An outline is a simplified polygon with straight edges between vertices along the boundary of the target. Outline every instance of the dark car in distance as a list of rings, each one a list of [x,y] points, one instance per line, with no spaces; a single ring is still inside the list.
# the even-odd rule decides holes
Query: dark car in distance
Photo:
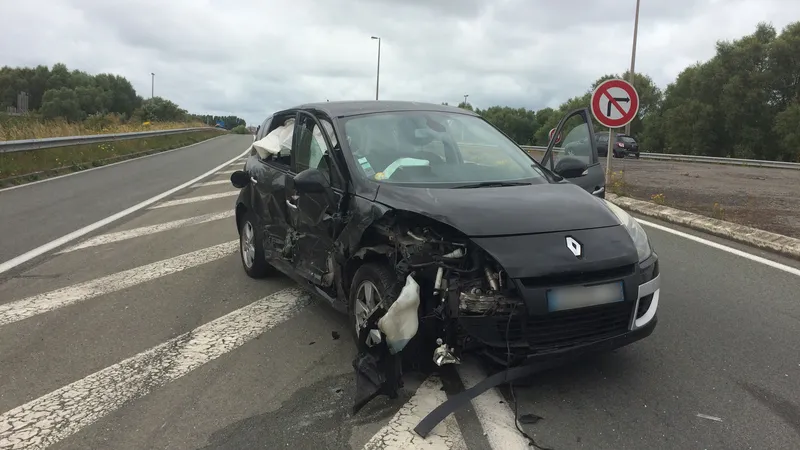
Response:
[[[622,158],[629,155],[639,158],[640,156],[638,143],[633,137],[623,134],[615,134],[615,142],[613,146],[613,157]],[[596,134],[597,151],[599,155],[603,157],[607,156],[609,134],[607,132]]]
[[[233,173],[230,181],[241,190],[234,206],[243,267],[248,275],[257,279],[279,271],[296,280],[311,293],[349,315],[353,335],[363,343],[367,332],[380,337],[369,317],[390,308],[410,276],[419,284],[418,330],[412,340],[454,358],[434,358],[434,353],[414,352],[415,357],[442,364],[467,352],[477,352],[506,367],[549,356],[610,350],[649,336],[655,327],[660,288],[659,261],[643,228],[625,211],[591,193],[597,186],[578,184],[596,160],[591,119],[586,109],[572,113],[574,135],[595,159],[567,155],[552,157],[552,141],[541,164],[499,130],[472,111],[447,106],[412,102],[354,101],[307,104],[274,113],[262,126],[244,168]],[[285,142],[281,150],[258,147],[259,139],[270,140]],[[570,118],[564,117],[556,130],[558,136]]]

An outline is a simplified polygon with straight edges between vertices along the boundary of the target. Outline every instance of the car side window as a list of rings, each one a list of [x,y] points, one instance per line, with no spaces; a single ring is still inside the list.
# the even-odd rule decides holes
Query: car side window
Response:
[[[260,160],[266,163],[276,165],[283,169],[287,170],[291,168],[292,158],[292,151],[295,123],[295,119],[293,115],[284,115],[286,116],[273,117],[268,120],[262,128],[263,135],[261,139],[256,139],[253,146],[258,154]]]
[[[256,136],[255,140],[259,140],[263,138],[266,134],[267,130],[268,130],[271,123],[272,117],[268,117],[262,124],[259,129]]]
[[[328,157],[330,151],[322,135],[325,131],[320,128],[311,116],[302,115],[295,131],[296,135],[295,147],[293,147],[295,172],[298,173],[311,168],[316,168],[323,172],[330,181],[330,168],[328,162]]]

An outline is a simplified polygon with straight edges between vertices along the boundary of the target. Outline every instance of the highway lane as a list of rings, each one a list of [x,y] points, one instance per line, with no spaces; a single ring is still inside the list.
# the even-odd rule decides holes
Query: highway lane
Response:
[[[243,152],[252,141],[252,135],[227,135],[187,147],[132,160],[82,173],[0,191],[0,237],[0,261],[5,261],[87,225],[109,216],[192,179]]]
[[[405,429],[409,439],[414,413],[404,400],[429,402],[443,395],[440,382],[409,377],[401,401],[376,400],[356,417],[349,416],[354,385],[351,363],[356,348],[348,337],[346,319],[326,305],[311,302],[284,276],[257,282],[245,276],[237,253],[235,224],[231,217],[170,229],[151,227],[209,213],[229,211],[234,197],[161,206],[175,200],[200,198],[212,193],[235,192],[230,183],[196,187],[77,243],[0,285],[0,449],[54,444],[54,448],[124,448],[281,448],[289,445],[303,449],[361,447],[373,440],[372,448],[386,448],[381,441],[398,438],[396,427]],[[465,448],[464,437],[451,418],[439,428],[449,430],[436,448]],[[211,180],[221,180],[230,176],[222,173]]]
[[[649,227],[645,227],[660,256],[662,272],[662,296],[659,308],[659,325],[650,337],[614,353],[551,371],[526,382],[532,385],[515,390],[522,403],[530,406],[525,410],[546,419],[526,429],[534,433],[541,445],[555,448],[620,449],[659,448],[748,448],[781,449],[796,448],[800,438],[800,306],[798,294],[800,277]],[[744,247],[683,229],[688,233],[738,248]],[[773,256],[769,258],[793,267],[800,267],[799,263]],[[697,414],[720,418],[721,422],[701,417]]]
[[[399,400],[379,399],[354,418],[349,414],[354,386],[351,363],[355,351],[344,318],[325,305],[311,302],[284,277],[253,281],[244,275],[236,250],[230,196],[193,202],[186,201],[235,190],[227,183],[196,186],[88,237],[0,284],[0,448],[36,448],[35,443],[52,442],[54,448],[350,448],[414,448],[411,429],[423,413],[445,399],[439,380],[410,376]],[[557,449],[582,448],[789,448],[800,439],[800,355],[797,350],[800,331],[799,277],[648,226],[648,232],[662,260],[663,281],[658,327],[652,336],[619,351],[537,375],[515,389],[520,414],[531,413],[545,418],[534,425],[523,425],[540,444]],[[512,426],[509,391],[490,391],[438,428],[426,448],[523,448],[524,443]],[[482,373],[480,365],[468,360],[460,373]],[[222,181],[230,175],[220,174],[203,181]],[[775,260],[798,268],[799,264],[771,256]]]

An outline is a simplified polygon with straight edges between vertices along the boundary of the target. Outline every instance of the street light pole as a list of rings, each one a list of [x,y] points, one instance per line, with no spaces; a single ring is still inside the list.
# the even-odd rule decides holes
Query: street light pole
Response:
[[[637,43],[638,28],[640,0],[636,0],[635,20],[632,49],[631,60],[631,64],[629,74],[629,81],[631,85],[634,85],[634,79],[635,59]],[[625,134],[630,135],[630,129],[632,121],[625,126]]]
[[[381,43],[381,39],[380,37],[372,36],[371,39],[379,41],[378,42],[377,67],[376,86],[376,91],[375,98],[377,102],[379,95],[380,66]]]
[[[464,94],[464,104],[465,108],[467,104],[467,99],[469,95],[470,94]]]
[[[155,74],[151,72],[151,100],[154,96],[154,78]]]

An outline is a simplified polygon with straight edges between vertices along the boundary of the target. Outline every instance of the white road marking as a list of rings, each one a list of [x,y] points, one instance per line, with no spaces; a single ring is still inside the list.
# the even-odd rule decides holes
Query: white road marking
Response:
[[[718,417],[707,415],[700,413],[699,413],[695,415],[697,416],[697,417],[715,421],[721,422],[724,420]]]
[[[0,326],[19,321],[43,313],[81,302],[106,294],[118,291],[142,283],[226,257],[238,249],[238,240],[228,242],[124,271],[96,279],[4,304],[0,304]]]
[[[235,211],[231,210],[223,212],[207,214],[149,226],[145,226],[128,230],[100,235],[58,252],[56,254],[62,254],[81,249],[112,243],[179,228],[229,218],[235,216]]]
[[[47,182],[66,177],[81,174],[122,164],[140,160],[173,152],[185,149],[213,141],[227,135],[226,133],[212,138],[182,147],[163,151],[152,154],[125,160],[79,171],[35,181],[0,189],[0,192],[16,189]]]
[[[193,186],[194,187],[202,187],[218,185],[227,184],[231,186],[232,186],[231,182],[228,178],[223,180],[217,180],[205,182],[198,183]]]
[[[275,293],[177,337],[11,410],[0,416],[0,449],[20,448],[33,449],[45,448],[77,432],[116,410],[126,403],[146,395],[152,391],[237,348],[290,318],[310,302],[310,297],[297,288],[289,288]]]
[[[205,195],[167,201],[150,207],[149,209],[155,209],[175,206],[210,200],[227,197],[235,196],[239,194],[238,190],[220,193]]]
[[[95,230],[147,207],[185,188],[214,174],[220,170],[230,165],[230,162],[242,157],[240,155],[205,173],[171,189],[99,221],[93,223],[25,253],[0,264],[0,274],[55,249]],[[241,154],[246,154],[250,148]]]
[[[672,234],[727,252],[777,269],[800,277],[800,269],[786,265],[758,256],[712,241],[701,238],[692,234],[686,233],[651,222],[639,219],[635,219],[640,223],[646,226],[654,228]]]
[[[521,449],[528,448],[528,441],[516,430],[514,414],[496,388],[492,388],[472,400],[473,407],[490,445],[494,449]],[[457,366],[457,372],[467,390],[486,378],[481,369],[471,361]]]
[[[423,449],[437,450],[442,449],[453,449],[466,450],[467,447],[454,416],[450,415],[435,427],[425,440],[413,430],[420,420],[436,407],[448,399],[442,388],[442,382],[436,377],[432,376],[424,381],[412,397],[377,434],[372,437],[363,448],[367,450],[390,450]]]
[[[227,170],[223,171],[217,172],[217,174],[231,174],[235,172],[237,170]]]

